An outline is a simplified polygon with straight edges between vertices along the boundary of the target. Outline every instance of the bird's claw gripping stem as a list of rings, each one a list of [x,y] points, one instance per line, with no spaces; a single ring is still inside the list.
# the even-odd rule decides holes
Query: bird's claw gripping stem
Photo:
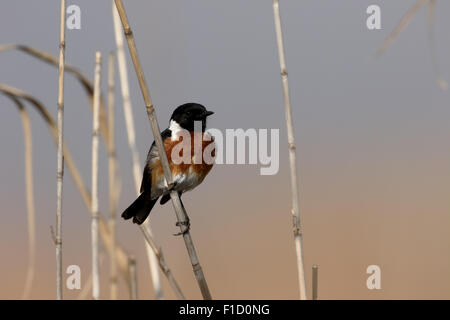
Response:
[[[174,234],[174,236],[178,236],[186,234],[190,229],[190,221],[188,217],[187,220],[180,222],[178,222],[177,221],[176,226],[181,227],[179,226],[184,226],[185,228],[186,229],[176,234]]]
[[[175,189],[177,186],[177,182],[173,182],[171,186],[166,188],[166,192],[164,193],[169,193],[173,191],[175,191]]]

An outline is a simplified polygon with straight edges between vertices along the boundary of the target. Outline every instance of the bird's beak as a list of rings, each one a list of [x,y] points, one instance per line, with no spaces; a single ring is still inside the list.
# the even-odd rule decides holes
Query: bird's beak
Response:
[[[204,114],[205,117],[207,117],[215,113],[211,111],[206,111]]]

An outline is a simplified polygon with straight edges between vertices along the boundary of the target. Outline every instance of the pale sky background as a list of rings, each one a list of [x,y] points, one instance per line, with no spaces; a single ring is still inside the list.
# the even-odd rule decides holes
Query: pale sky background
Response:
[[[382,57],[373,60],[373,53],[415,1],[359,0],[281,0],[281,8],[296,136],[306,270],[309,284],[311,264],[320,264],[319,297],[325,299],[450,298],[450,202],[450,103],[449,92],[441,91],[436,85],[427,35],[427,11],[422,8],[408,27]],[[249,299],[294,299],[298,297],[297,280],[290,211],[290,191],[284,113],[271,0],[189,1],[128,1],[124,0],[161,128],[166,128],[171,113],[176,106],[189,101],[200,102],[215,112],[208,125],[215,128],[280,128],[280,173],[274,176],[260,176],[256,165],[217,165],[199,188],[182,198],[191,217],[193,238],[214,298]],[[23,135],[19,116],[11,101],[0,94],[0,151],[0,197],[2,220],[0,227],[0,284],[0,299],[20,299],[25,279],[27,259],[26,213],[24,191]],[[55,224],[56,200],[56,149],[45,125],[35,111],[30,109],[33,135],[35,194],[37,222],[37,272],[31,298],[53,299],[55,295],[55,253],[48,226]],[[25,44],[57,55],[59,34],[59,1],[3,0],[0,12],[0,44],[15,43]],[[115,49],[111,13],[111,1],[69,0],[81,8],[81,30],[67,30],[66,61],[93,79],[95,51],[100,50],[106,59],[108,52]],[[45,104],[56,117],[57,69],[19,52],[1,52],[0,57],[0,81],[29,92]],[[92,121],[87,97],[76,80],[67,74],[65,94],[65,138],[86,185],[90,186]],[[83,284],[90,271],[90,218],[67,169],[64,187],[64,266],[80,264]],[[157,241],[163,247],[167,261],[188,298],[201,298],[182,239],[172,236],[177,230],[172,206],[156,206],[150,217]],[[118,223],[118,241],[138,259],[140,299],[153,299],[143,239],[135,225],[120,219]],[[116,92],[117,149],[123,181],[119,213],[134,199],[135,195],[120,94]],[[449,1],[437,0],[435,33],[437,59],[443,78],[450,80]],[[141,164],[153,139],[142,98],[130,60],[128,60],[131,93]],[[101,142],[100,207],[103,216],[107,214],[108,185],[105,147]],[[382,272],[382,290],[372,292],[366,288],[366,267],[372,264],[380,265]],[[366,27],[366,8],[372,4],[380,5],[382,12],[382,30],[369,31]],[[102,265],[102,298],[108,298],[108,259]],[[164,291],[167,298],[175,298],[164,279]],[[65,290],[65,298],[76,298],[78,292]],[[121,278],[121,298],[129,298]]]

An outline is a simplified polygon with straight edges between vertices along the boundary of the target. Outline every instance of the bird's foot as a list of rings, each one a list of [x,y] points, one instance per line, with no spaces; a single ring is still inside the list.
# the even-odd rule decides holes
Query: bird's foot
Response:
[[[177,186],[177,182],[174,181],[171,186],[166,188],[167,193],[169,193],[173,191],[175,191],[175,190]]]
[[[180,232],[176,234],[174,234],[174,236],[178,236],[183,235],[190,231],[190,221],[188,217],[187,218],[185,221],[179,222],[176,223],[176,226],[181,227],[185,226],[185,229]]]

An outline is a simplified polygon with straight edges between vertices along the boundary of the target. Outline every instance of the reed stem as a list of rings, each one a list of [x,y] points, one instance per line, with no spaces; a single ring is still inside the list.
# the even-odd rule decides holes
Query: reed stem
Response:
[[[19,110],[23,126],[24,140],[24,147],[25,169],[26,201],[28,228],[28,234],[29,256],[28,267],[24,290],[22,294],[22,299],[27,300],[30,294],[35,272],[35,254],[36,250],[35,231],[35,211],[34,196],[33,167],[32,144],[32,136],[30,119],[28,113],[23,104],[16,96],[9,94],[6,95],[15,103]]]
[[[119,14],[127,41],[129,50],[144,100],[148,117],[150,122],[156,145],[157,146],[161,162],[167,184],[169,188],[173,186],[172,174],[169,165],[167,156],[163,144],[158,123],[143,72],[131,28],[129,24],[123,4],[121,0],[114,0]],[[200,288],[203,298],[208,300],[212,298],[190,234],[187,222],[188,218],[186,213],[182,205],[178,193],[173,190],[170,194],[177,218],[190,259],[196,279]]]
[[[56,300],[62,300],[63,296],[62,264],[62,211],[63,189],[64,162],[63,153],[63,129],[64,107],[64,76],[65,54],[65,27],[66,21],[65,16],[66,4],[66,0],[61,0],[60,11],[60,33],[59,56],[59,67],[58,90],[57,126],[58,135],[57,150],[57,198],[56,221],[56,234],[55,238],[56,252]]]
[[[108,126],[109,134],[108,132],[109,140],[108,156],[109,182],[109,208],[110,214],[109,221],[109,225],[111,236],[113,250],[110,256],[110,297],[112,300],[116,300],[118,296],[118,283],[117,266],[115,254],[116,244],[116,224],[118,192],[118,188],[116,180],[117,168],[116,164],[117,160],[115,145],[115,84],[114,82],[115,78],[114,55],[111,51],[108,58]]]
[[[39,115],[43,118],[49,129],[55,144],[57,144],[58,136],[56,122],[45,106],[38,100],[26,92],[16,88],[0,83],[0,92],[9,95],[23,99],[31,103],[32,106],[35,107]],[[63,148],[64,158],[66,164],[84,203],[91,213],[92,204],[91,195],[84,183],[80,173],[74,162],[69,150],[64,142]],[[127,282],[128,280],[129,273],[128,270],[128,256],[124,249],[117,243],[115,252],[118,268]],[[112,254],[113,247],[110,235],[110,231],[106,221],[105,221],[99,212],[99,230],[102,241],[109,254]]]
[[[288,75],[284,50],[283,37],[281,23],[281,19],[278,0],[273,0],[273,6],[275,26],[281,73],[285,111],[289,150],[291,190],[292,196],[292,208],[294,235],[294,241],[296,250],[298,279],[300,295],[300,299],[306,300],[306,288],[304,266],[301,223],[299,209],[298,184],[296,163],[296,159],[294,133],[291,106],[288,82]]]
[[[93,126],[92,145],[92,185],[91,189],[92,207],[91,211],[92,217],[91,223],[92,267],[92,279],[93,283],[92,290],[92,296],[94,300],[100,300],[100,288],[99,265],[99,244],[98,240],[99,234],[99,228],[98,224],[99,218],[98,193],[98,170],[99,162],[98,164],[99,130],[99,112],[101,83],[101,53],[97,51],[95,61],[94,92]],[[114,242],[114,237],[110,237],[113,244]]]
[[[130,294],[130,299],[133,300],[138,300],[137,281],[137,280],[136,259],[132,256],[130,256],[129,259],[129,274],[130,272],[129,278],[130,282],[129,286]]]
[[[115,41],[116,39],[117,56],[119,71],[124,115],[129,146],[132,158],[132,164],[136,193],[139,197],[140,192],[141,170],[138,150],[136,144],[136,138],[134,122],[132,111],[132,107],[130,98],[128,80],[128,74],[122,32],[119,15],[113,1],[112,2],[112,7]],[[155,254],[151,249],[150,245],[146,242],[145,243],[147,256],[154,290],[156,299],[163,299],[162,285],[158,268],[158,262]],[[148,234],[153,238],[152,231],[148,219],[139,228],[145,228]]]
[[[312,267],[312,300],[317,300],[318,298],[318,278],[319,266],[315,264]]]

